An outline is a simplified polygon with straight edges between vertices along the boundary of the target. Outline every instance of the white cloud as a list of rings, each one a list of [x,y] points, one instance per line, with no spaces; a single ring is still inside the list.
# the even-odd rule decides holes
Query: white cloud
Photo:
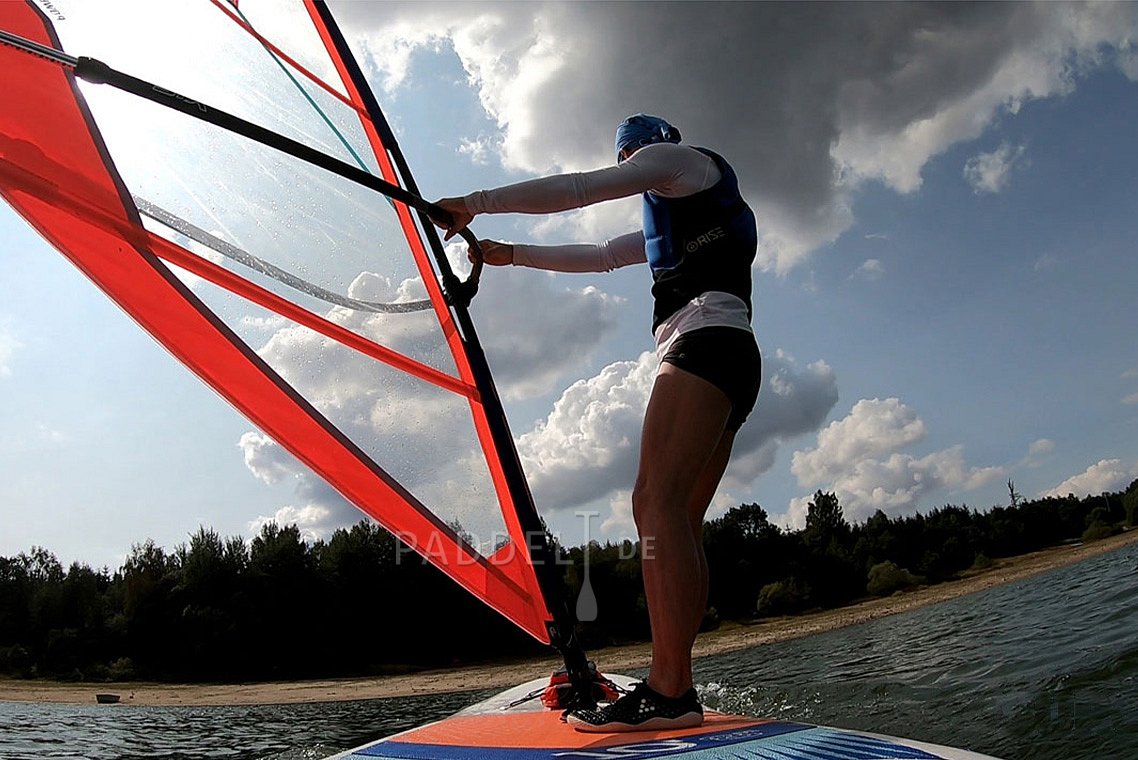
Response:
[[[578,381],[566,389],[547,418],[517,440],[518,449],[537,501],[543,508],[557,510],[588,503],[632,484],[637,464],[641,424],[658,364],[654,353],[644,352],[636,360],[611,363],[594,377]]]
[[[271,516],[260,516],[248,523],[248,530],[253,534],[258,534],[266,524],[275,524],[279,526],[295,525],[299,529],[302,540],[311,541],[328,538],[339,525],[332,519],[333,511],[327,507],[315,504],[311,504],[302,507],[286,506],[278,510]]]
[[[1025,146],[1013,146],[1004,142],[998,149],[992,152],[978,154],[967,160],[963,172],[964,177],[976,193],[997,193],[1006,186],[1014,166],[1021,162],[1026,150]]]
[[[286,505],[276,510],[273,515],[261,515],[249,522],[248,527],[252,533],[257,533],[265,523],[274,522],[282,526],[296,523],[305,539],[327,538],[338,528],[354,524],[364,516],[324,481],[312,473],[286,450],[268,437],[260,433],[248,432],[241,437],[239,445],[243,452],[246,466],[255,477],[269,484],[291,481],[295,486],[295,493],[302,506]]]
[[[837,377],[833,368],[824,361],[819,360],[803,366],[791,355],[780,349],[763,356],[763,384],[755,410],[736,438],[732,459],[724,480],[724,487],[729,490],[740,490],[750,485],[773,465],[775,454],[780,445],[801,436],[817,431],[838,401]]]
[[[423,48],[435,51],[445,44],[447,33],[447,26],[441,17],[426,17],[422,23],[393,20],[393,23],[385,28],[386,45],[367,45],[368,61],[380,71],[382,88],[389,94],[407,82],[410,76],[411,58],[416,51]],[[350,7],[345,7],[343,12],[346,17]]]
[[[1131,41],[1130,46],[1119,51],[1117,63],[1119,70],[1123,72],[1126,77],[1132,81],[1138,81],[1138,43]]]
[[[801,485],[836,492],[849,520],[864,520],[878,509],[895,514],[916,508],[925,495],[944,488],[974,490],[1006,474],[1002,467],[976,467],[965,464],[962,447],[956,446],[919,457],[901,453],[900,449],[924,439],[927,431],[923,422],[912,409],[895,398],[859,400],[846,417],[830,424],[818,434],[816,448],[794,452],[791,469]],[[805,525],[806,508],[811,496],[791,500],[786,519],[788,526],[799,528]]]
[[[814,449],[794,452],[791,470],[802,484],[828,482],[840,476],[858,463],[922,440],[926,435],[925,424],[917,417],[916,412],[896,398],[882,399],[864,399],[857,402],[846,417],[830,424],[818,434],[817,445]]]
[[[1044,438],[1034,441],[1029,445],[1028,454],[1022,462],[1023,465],[1032,468],[1036,468],[1040,466],[1043,460],[1047,458],[1055,449],[1056,444],[1053,440]]]
[[[609,515],[601,524],[601,533],[609,535],[618,536],[628,536],[636,534],[635,524],[632,512],[631,497],[631,490],[618,490],[612,493],[608,504],[610,511]]]
[[[884,266],[879,259],[871,258],[863,262],[851,276],[851,279],[861,279],[869,281],[875,281],[881,279],[885,273]]]
[[[539,218],[531,224],[532,233],[538,241],[555,243],[567,240],[604,240],[612,237],[617,233],[622,233],[641,228],[641,207],[639,199],[631,198],[599,204],[568,212]]]
[[[488,359],[505,396],[512,399],[534,397],[553,390],[557,382],[578,369],[583,361],[614,329],[625,301],[590,286],[577,289],[562,286],[568,280],[553,278],[549,274],[515,269],[500,269],[485,278],[480,288],[482,292],[473,309]]]
[[[996,118],[1016,113],[1025,101],[1070,93],[1081,73],[1114,61],[1126,72],[1133,62],[1136,22],[1127,4],[840,4],[836,5],[674,4],[664,13],[645,13],[639,4],[384,4],[382,10],[359,2],[338,9],[353,28],[368,35],[371,59],[389,87],[407,81],[411,52],[417,48],[454,50],[488,114],[500,126],[502,164],[526,173],[581,170],[612,162],[612,127],[630,112],[645,111],[668,116],[692,143],[713,146],[735,164],[760,221],[762,268],[785,272],[818,247],[834,239],[851,225],[850,194],[865,180],[879,180],[901,193],[917,190],[924,165],[954,144],[979,137]]]
[[[242,450],[246,468],[258,479],[267,484],[274,484],[298,474],[299,462],[267,436],[256,432],[245,432],[240,439],[237,446]]]
[[[11,375],[12,371],[12,360],[14,355],[22,346],[13,333],[7,328],[0,326],[0,377],[6,377]]]
[[[1138,476],[1138,463],[1129,467],[1125,466],[1120,459],[1104,459],[1090,466],[1086,470],[1067,479],[1053,488],[1041,493],[1043,497],[1049,496],[1062,497],[1072,494],[1081,497],[1119,490],[1125,487],[1133,479]]]
[[[548,272],[512,267],[487,267],[480,281],[478,297],[472,302],[471,313],[499,389],[507,399],[522,399],[538,396],[554,390],[557,384],[578,371],[582,361],[613,332],[626,305],[625,299],[608,294],[593,286],[569,287],[575,280],[571,277],[558,277]],[[466,244],[457,238],[445,248],[453,269],[465,276],[470,267],[466,254]]]
[[[491,153],[495,150],[496,146],[495,141],[487,136],[481,135],[474,139],[467,138],[462,140],[458,148],[459,154],[468,156],[473,163],[479,165],[485,165],[489,163]]]
[[[1138,393],[1134,393],[1127,396],[1123,398],[1122,403],[1125,405],[1138,405]]]
[[[494,489],[471,420],[467,399],[365,357],[304,327],[288,326],[275,330],[257,353],[324,416],[412,494],[447,521],[458,520],[477,537],[488,537],[502,530]],[[506,395],[524,396],[548,390],[610,331],[620,302],[593,288],[574,290],[555,287],[553,279],[535,272],[522,284],[525,273],[496,269],[482,281],[480,300],[488,309],[480,323],[484,346]],[[359,520],[361,516],[344,498],[264,434],[249,432],[239,442],[249,472],[268,484],[293,482],[294,501],[275,515],[257,519],[300,520],[311,535],[326,535],[336,528]],[[336,307],[327,312],[327,319],[433,368],[455,376],[456,368],[431,311],[395,315],[366,313]],[[421,297],[421,283],[409,280],[398,284],[376,274],[361,273],[349,287],[349,296],[363,300],[392,301]]]
[[[636,360],[611,363],[596,376],[573,384],[563,394],[548,417],[518,439],[518,448],[539,504],[544,509],[565,509],[606,499],[612,511],[603,520],[604,529],[631,524],[628,508],[620,500],[635,480],[639,454],[640,429],[658,364],[654,353],[645,352]],[[764,358],[764,381],[756,409],[737,436],[732,458],[716,503],[726,504],[733,500],[732,492],[745,490],[774,463],[774,453],[782,442],[817,429],[837,401],[836,377],[831,367],[820,361],[803,367],[782,351]]]

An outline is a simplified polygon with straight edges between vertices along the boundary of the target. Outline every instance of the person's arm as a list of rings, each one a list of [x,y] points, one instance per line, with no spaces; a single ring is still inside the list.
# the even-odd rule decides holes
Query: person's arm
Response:
[[[585,244],[542,246],[516,244],[512,246],[512,265],[562,272],[606,272],[620,267],[646,262],[643,233],[636,231],[608,240],[599,245]]]
[[[613,199],[651,191],[664,197],[684,197],[711,187],[719,181],[721,173],[714,161],[707,155],[690,147],[669,143],[660,143],[644,147],[620,164],[589,172],[559,175],[527,181],[491,190],[478,191],[463,197],[445,198],[435,201],[451,218],[446,221],[435,219],[436,224],[446,230],[444,239],[448,240],[471,223],[476,215],[482,213],[554,213]]]
[[[685,146],[664,143],[645,147],[621,164],[587,172],[558,175],[526,181],[491,190],[478,191],[463,197],[466,209],[472,216],[481,213],[523,213],[538,214],[559,212],[618,198],[640,194],[650,190],[669,197],[682,197],[710,187],[720,178],[720,173],[713,160],[704,154]]]
[[[630,265],[646,262],[643,233],[638,230],[598,244],[572,244],[548,246],[506,243],[490,240],[479,241],[483,251],[485,263],[494,266],[514,265],[560,272],[603,272]],[[474,253],[467,251],[473,262]]]

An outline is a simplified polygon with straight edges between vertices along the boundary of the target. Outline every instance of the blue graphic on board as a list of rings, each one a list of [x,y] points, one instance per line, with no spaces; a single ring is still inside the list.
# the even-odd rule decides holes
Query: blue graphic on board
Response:
[[[641,758],[680,757],[687,760],[940,760],[938,756],[923,750],[885,740],[824,728],[781,722],[762,724],[718,732],[602,747],[562,748],[514,748],[474,747],[405,743],[397,741],[382,742],[357,751],[353,756],[384,760],[487,760],[626,760]]]

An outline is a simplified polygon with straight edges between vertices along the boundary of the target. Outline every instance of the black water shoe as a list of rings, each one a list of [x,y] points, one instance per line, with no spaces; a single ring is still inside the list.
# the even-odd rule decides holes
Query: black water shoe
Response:
[[[694,687],[678,698],[666,697],[654,691],[645,683],[640,683],[629,693],[612,703],[597,709],[571,711],[565,718],[578,731],[599,733],[666,730],[700,726],[703,721],[703,710]]]

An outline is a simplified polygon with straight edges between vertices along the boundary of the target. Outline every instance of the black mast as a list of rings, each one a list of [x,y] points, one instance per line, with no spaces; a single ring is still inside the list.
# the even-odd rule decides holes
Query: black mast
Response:
[[[494,443],[499,454],[510,494],[520,523],[527,537],[528,548],[544,601],[554,620],[547,626],[551,643],[563,657],[574,693],[573,699],[576,704],[594,703],[592,696],[592,678],[586,654],[576,634],[575,617],[564,594],[554,552],[530,491],[499,396],[467,307],[468,299],[450,298],[450,306],[460,329],[476,385],[480,392]],[[314,0],[314,5],[319,13],[348,72],[400,175],[407,190],[416,196],[421,195],[404,157],[366,79],[324,0]],[[428,214],[421,208],[415,208],[444,284],[448,291],[458,282],[445,255],[441,241]]]

